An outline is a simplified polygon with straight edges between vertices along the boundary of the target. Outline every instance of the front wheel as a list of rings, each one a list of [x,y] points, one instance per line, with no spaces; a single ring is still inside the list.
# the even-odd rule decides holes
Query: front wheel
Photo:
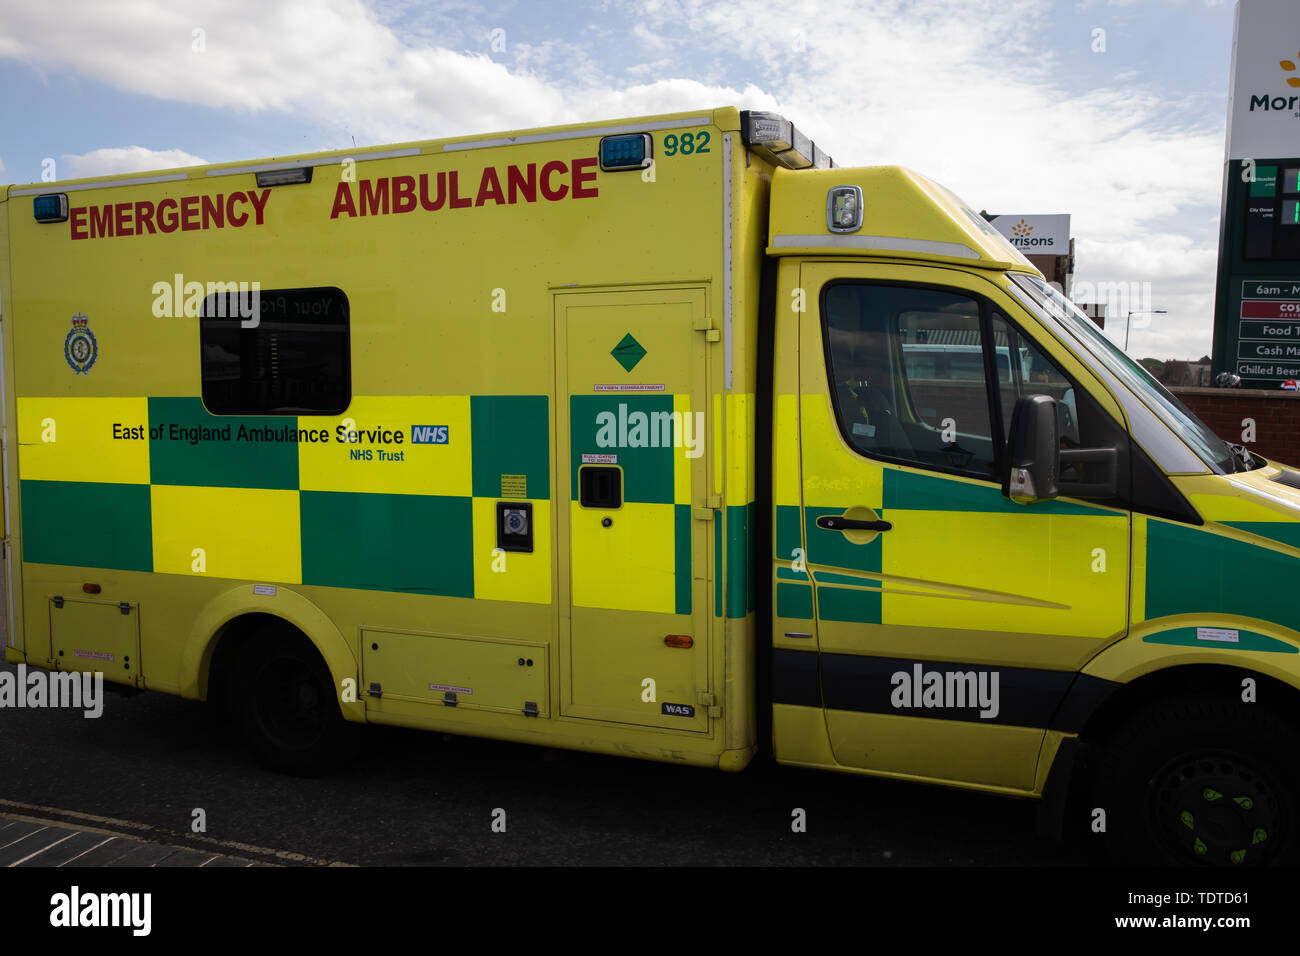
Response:
[[[1253,704],[1207,696],[1159,702],[1139,713],[1106,747],[1095,783],[1095,807],[1105,811],[1107,843],[1113,858],[1122,863],[1157,865],[1199,864],[1225,866],[1294,864],[1297,859],[1300,788],[1300,738],[1292,725]]]

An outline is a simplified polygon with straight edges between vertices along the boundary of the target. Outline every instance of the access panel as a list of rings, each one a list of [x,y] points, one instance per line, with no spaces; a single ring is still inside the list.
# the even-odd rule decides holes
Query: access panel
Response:
[[[103,673],[106,680],[135,685],[140,672],[139,649],[139,607],[129,603],[106,603],[66,600],[59,595],[50,600],[51,657],[59,670]]]
[[[363,688],[369,709],[394,710],[392,704],[424,704],[473,711],[487,711],[543,717],[549,713],[547,647],[544,643],[362,628]],[[411,708],[398,706],[394,712],[411,713]]]

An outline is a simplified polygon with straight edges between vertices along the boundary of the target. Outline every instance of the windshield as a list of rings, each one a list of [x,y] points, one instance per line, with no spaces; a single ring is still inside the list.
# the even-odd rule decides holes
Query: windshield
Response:
[[[1013,274],[1009,277],[1052,317],[1061,322],[1089,353],[1099,361],[1154,413],[1172,425],[1181,439],[1208,465],[1221,474],[1239,471],[1232,449],[1226,442],[1219,438],[1143,367],[1119,348],[1085,315],[1066,298],[1038,277],[1026,274]]]

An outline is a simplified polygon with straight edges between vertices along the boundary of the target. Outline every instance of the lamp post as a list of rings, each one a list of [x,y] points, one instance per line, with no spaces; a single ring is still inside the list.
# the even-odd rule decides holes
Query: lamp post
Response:
[[[1124,351],[1127,352],[1129,340],[1129,332],[1131,324],[1131,317],[1135,314],[1167,314],[1167,310],[1142,310],[1138,311],[1129,311],[1126,317],[1126,321],[1124,347]]]

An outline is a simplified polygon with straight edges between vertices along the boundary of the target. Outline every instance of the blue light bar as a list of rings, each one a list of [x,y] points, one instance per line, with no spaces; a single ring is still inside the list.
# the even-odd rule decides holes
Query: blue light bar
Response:
[[[618,171],[636,169],[642,169],[651,164],[653,152],[653,145],[651,135],[643,133],[606,136],[601,139],[599,147],[599,156],[600,168],[604,171]]]
[[[40,223],[57,223],[67,221],[69,208],[67,194],[57,193],[59,194],[45,194],[35,197],[33,203],[33,212],[35,220]]]

